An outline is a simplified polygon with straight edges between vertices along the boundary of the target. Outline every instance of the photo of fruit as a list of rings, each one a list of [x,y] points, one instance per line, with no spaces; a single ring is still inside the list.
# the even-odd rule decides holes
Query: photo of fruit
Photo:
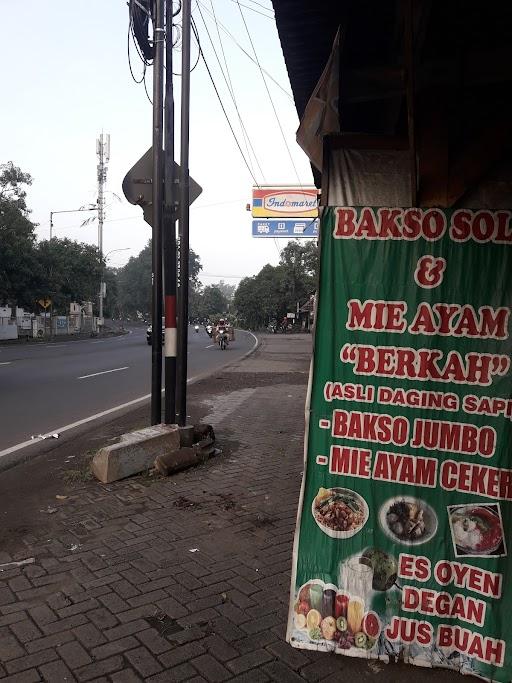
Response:
[[[372,583],[372,589],[375,591],[386,591],[392,588],[396,584],[398,568],[398,563],[395,557],[377,548],[370,547],[364,550],[360,558],[360,562],[372,568],[373,572]]]
[[[350,594],[331,584],[324,584],[321,580],[313,579],[298,590],[294,606],[294,626],[296,630],[296,638],[314,644],[321,642],[338,650],[348,650],[352,648],[369,650],[374,647],[382,630],[382,624],[377,612],[370,610],[366,610],[364,600],[359,596]]]

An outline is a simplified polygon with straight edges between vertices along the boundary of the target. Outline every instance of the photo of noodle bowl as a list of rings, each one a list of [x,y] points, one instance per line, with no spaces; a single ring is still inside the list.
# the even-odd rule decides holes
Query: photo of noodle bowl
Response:
[[[369,511],[366,501],[357,493],[348,489],[337,487],[331,488],[320,488],[312,503],[312,514],[317,524],[324,533],[332,538],[343,539],[350,538],[360,531],[368,519]]]
[[[506,555],[505,541],[499,504],[474,504],[468,505],[448,506],[448,513],[455,552],[456,557],[469,556],[502,556]]]

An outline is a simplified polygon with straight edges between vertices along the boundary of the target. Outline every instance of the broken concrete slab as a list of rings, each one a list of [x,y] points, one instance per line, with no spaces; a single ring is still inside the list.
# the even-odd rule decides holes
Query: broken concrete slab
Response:
[[[214,455],[215,449],[214,440],[208,437],[203,439],[194,445],[194,449],[195,449],[200,462],[203,463],[210,457]]]
[[[119,441],[111,445],[102,448],[95,454],[91,466],[92,474],[103,483],[110,483],[144,471],[151,468],[157,456],[179,449],[180,443],[180,433],[177,425],[168,425],[160,424],[121,435]]]
[[[157,471],[164,476],[168,476],[171,474],[196,465],[200,462],[196,449],[192,447],[182,447],[170,452],[163,454],[157,456],[154,462],[154,466]]]

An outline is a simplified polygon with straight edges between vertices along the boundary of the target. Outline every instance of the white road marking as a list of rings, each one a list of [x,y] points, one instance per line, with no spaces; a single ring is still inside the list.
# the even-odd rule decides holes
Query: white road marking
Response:
[[[152,394],[147,394],[130,401],[111,408],[82,419],[59,428],[54,429],[48,432],[49,434],[54,433],[62,433],[83,425],[106,416],[150,399]],[[39,439],[30,439],[0,451],[0,458],[4,457],[10,454],[41,442]],[[250,355],[256,348],[258,344],[258,338],[251,332],[247,332],[255,341],[253,346],[243,357]],[[188,379],[186,384],[190,384],[212,373],[208,372],[203,375],[200,374]],[[162,389],[162,394],[165,392]]]
[[[208,349],[213,347],[217,345],[216,344],[212,344],[206,347],[204,348]]]
[[[10,360],[9,362],[0,362],[0,365],[7,365],[11,364]]]
[[[108,370],[90,374],[83,376],[78,377],[77,379],[83,379],[97,376],[129,369],[129,366],[124,366],[124,367]]]

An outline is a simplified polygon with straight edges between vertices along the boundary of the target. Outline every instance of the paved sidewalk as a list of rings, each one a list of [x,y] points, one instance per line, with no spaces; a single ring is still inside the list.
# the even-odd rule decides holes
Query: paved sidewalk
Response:
[[[52,535],[28,528],[8,555],[0,549],[0,564],[34,558],[33,563],[0,571],[0,682],[31,683],[37,681],[99,681],[111,683],[193,681],[265,682],[378,680],[387,683],[408,679],[422,683],[433,678],[440,683],[464,680],[458,675],[294,650],[284,640],[287,611],[293,535],[303,459],[304,406],[311,338],[297,335],[264,336],[261,347],[253,355],[194,386],[191,412],[214,425],[223,454],[205,465],[168,479],[143,476],[106,486],[86,481],[65,499],[48,501],[56,507]]]

